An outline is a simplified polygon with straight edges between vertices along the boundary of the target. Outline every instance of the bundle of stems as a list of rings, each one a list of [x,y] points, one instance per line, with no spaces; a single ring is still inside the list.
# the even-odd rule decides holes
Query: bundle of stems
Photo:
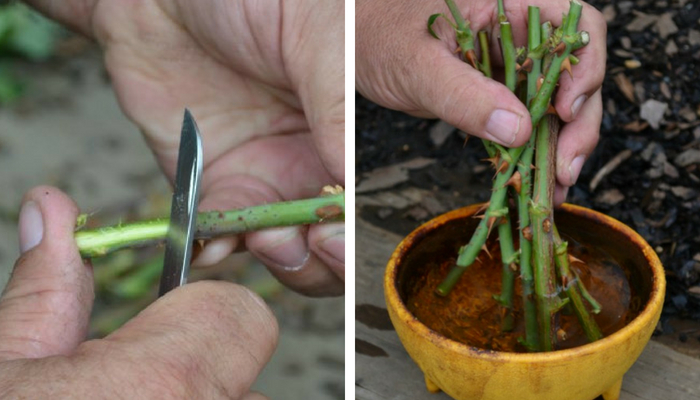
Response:
[[[332,187],[326,186],[319,197],[308,199],[274,203],[233,210],[200,212],[197,217],[195,239],[204,240],[220,236],[240,234],[269,228],[343,221],[345,209],[344,204],[345,195],[341,186]],[[75,239],[82,258],[90,258],[102,256],[124,248],[156,244],[164,241],[168,230],[169,218],[158,218],[150,220],[138,221],[93,229],[83,229],[87,215],[81,215],[78,219]]]
[[[480,221],[470,241],[459,250],[456,264],[437,288],[437,295],[446,296],[485,247],[485,243],[494,227],[498,232],[502,263],[502,292],[494,297],[503,308],[501,330],[510,331],[514,328],[513,311],[514,285],[517,271],[521,280],[526,334],[518,340],[530,351],[550,351],[556,348],[557,334],[556,321],[558,312],[567,304],[571,305],[589,341],[599,340],[603,336],[591,313],[600,313],[600,306],[590,295],[570,265],[580,261],[568,255],[567,243],[561,239],[553,220],[553,197],[555,181],[555,153],[559,126],[559,122],[552,104],[552,96],[562,71],[571,72],[571,65],[579,62],[572,52],[589,43],[589,33],[577,30],[583,6],[577,1],[571,0],[568,13],[564,15],[561,26],[555,29],[550,22],[540,23],[539,7],[528,7],[528,35],[526,48],[515,48],[510,24],[505,15],[503,0],[498,0],[498,13],[505,85],[523,101],[530,113],[533,133],[529,141],[521,147],[507,149],[497,144],[484,140],[484,144],[496,172],[490,201],[483,208]],[[439,18],[446,19],[455,30],[459,50],[465,61],[488,77],[492,77],[492,73],[487,32],[478,32],[481,60],[477,56],[473,35],[469,22],[465,20],[452,0],[445,0],[455,23],[443,14],[434,14],[428,20],[428,31],[437,38],[431,26]],[[519,249],[515,250],[508,195],[514,199],[518,220]]]

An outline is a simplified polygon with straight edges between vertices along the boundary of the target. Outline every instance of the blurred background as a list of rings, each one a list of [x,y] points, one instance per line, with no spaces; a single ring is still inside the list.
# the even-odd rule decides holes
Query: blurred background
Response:
[[[22,195],[31,188],[43,184],[57,186],[69,194],[77,203],[83,213],[90,213],[89,225],[98,226],[124,221],[168,215],[171,191],[137,129],[121,113],[102,62],[100,51],[91,41],[66,31],[36,14],[23,4],[12,2],[0,7],[0,240],[0,289],[4,285],[19,254],[16,225]],[[191,279],[223,279],[243,284],[260,294],[275,312],[280,325],[280,341],[275,355],[253,388],[274,399],[342,399],[344,395],[344,298],[310,299],[291,292],[276,281],[257,260],[246,253],[232,255],[214,268],[192,272]],[[120,251],[110,256],[93,260],[97,297],[92,317],[90,337],[102,337],[118,327],[155,299],[162,263],[162,247]]]

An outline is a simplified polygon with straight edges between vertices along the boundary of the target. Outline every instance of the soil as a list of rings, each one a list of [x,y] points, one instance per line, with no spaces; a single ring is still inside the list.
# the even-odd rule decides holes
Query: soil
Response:
[[[625,1],[595,0],[589,2],[602,11],[608,22],[608,52],[607,73],[603,87],[604,111],[599,144],[584,166],[577,183],[569,192],[568,202],[599,210],[622,221],[640,233],[656,251],[666,269],[668,288],[662,317],[655,334],[656,339],[688,354],[700,355],[700,154],[700,3],[684,0],[647,0]],[[378,171],[386,172],[388,166],[399,166],[406,179],[379,179],[378,189],[358,190],[359,217],[404,236],[421,223],[447,210],[485,200],[489,197],[492,171],[480,161],[487,156],[478,140],[465,141],[465,135],[440,122],[415,118],[383,108],[357,95],[356,100],[356,170],[358,189],[368,181],[376,181]],[[393,201],[375,201],[382,190],[393,193]],[[432,160],[418,169],[409,164],[417,158]],[[619,160],[618,166],[610,168],[610,160]],[[371,193],[374,200],[363,194]],[[397,207],[396,199],[403,200]]]

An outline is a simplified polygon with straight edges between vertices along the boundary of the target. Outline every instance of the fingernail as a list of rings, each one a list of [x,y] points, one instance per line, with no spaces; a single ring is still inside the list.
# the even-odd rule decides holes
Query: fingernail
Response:
[[[555,205],[557,206],[562,204],[565,202],[568,195],[569,187],[562,187],[558,186],[556,191],[555,189]]]
[[[499,141],[506,145],[512,144],[515,140],[520,127],[521,116],[515,113],[500,109],[493,111],[489,119],[485,128],[487,134],[495,138]]]
[[[319,248],[330,256],[342,263],[346,262],[345,261],[345,247],[344,226],[336,232],[331,233],[328,237],[319,242]]]
[[[30,250],[39,244],[43,237],[43,218],[40,210],[37,204],[31,200],[22,205],[19,216],[19,224],[18,228],[19,232],[19,244],[21,253],[24,253]]]
[[[585,155],[579,155],[571,162],[568,168],[570,177],[570,184],[573,185],[575,184],[578,178],[585,160]]]
[[[575,118],[582,106],[588,98],[586,95],[581,95],[574,101],[571,107],[571,110],[572,118]]]
[[[309,258],[309,251],[304,239],[300,234],[298,228],[290,227],[273,229],[266,232],[268,244],[265,248],[261,249],[262,257],[275,266],[283,269],[287,271],[295,271],[301,269]]]

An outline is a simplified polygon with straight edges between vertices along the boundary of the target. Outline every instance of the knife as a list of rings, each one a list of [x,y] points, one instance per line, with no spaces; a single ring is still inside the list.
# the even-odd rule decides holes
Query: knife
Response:
[[[160,283],[159,296],[163,296],[167,292],[186,283],[190,265],[199,198],[199,193],[202,170],[202,148],[201,139],[197,125],[189,110],[185,109],[180,141],[174,191],[172,199],[170,220],[165,243],[165,252],[163,270]]]

